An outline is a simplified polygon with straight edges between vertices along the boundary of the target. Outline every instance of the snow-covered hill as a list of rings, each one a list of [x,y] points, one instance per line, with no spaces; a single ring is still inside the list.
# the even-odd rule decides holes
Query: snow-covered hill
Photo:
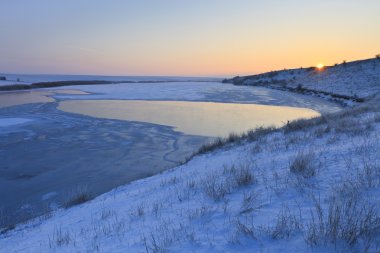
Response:
[[[276,71],[257,75],[241,77],[237,77],[224,81],[231,82],[237,85],[252,85],[269,86],[274,88],[293,89],[297,89],[305,92],[310,91],[323,92],[319,95],[331,95],[343,98],[346,96],[349,98],[367,99],[380,91],[380,58],[365,60],[339,64],[335,66],[325,67],[322,69],[314,68],[308,68]]]

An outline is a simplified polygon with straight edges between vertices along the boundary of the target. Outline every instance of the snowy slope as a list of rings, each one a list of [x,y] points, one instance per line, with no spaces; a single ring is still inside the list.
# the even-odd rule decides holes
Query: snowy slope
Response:
[[[378,206],[380,198],[380,116],[377,99],[373,104],[311,121],[302,120],[268,134],[251,135],[251,140],[228,146],[214,152],[194,157],[190,162],[167,172],[126,185],[103,195],[85,204],[57,211],[19,226],[0,236],[0,252],[352,252],[363,252],[365,248],[370,252],[378,252],[380,248],[380,219]]]
[[[271,72],[258,75],[243,77],[237,77],[228,81],[241,85],[258,85],[296,88],[301,87],[307,89],[326,92],[346,96],[362,98],[367,98],[380,91],[380,59],[369,59],[360,61],[352,62],[324,68],[322,71],[315,68],[297,69]]]

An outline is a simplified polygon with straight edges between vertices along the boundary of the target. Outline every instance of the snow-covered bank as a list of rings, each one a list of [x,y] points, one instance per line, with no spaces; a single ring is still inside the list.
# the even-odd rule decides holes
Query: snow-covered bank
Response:
[[[230,82],[239,85],[246,85],[261,86],[287,90],[298,91],[307,94],[312,94],[327,98],[335,101],[339,101],[345,103],[350,102],[347,100],[358,100],[367,99],[371,97],[375,94],[380,91],[380,58],[365,60],[339,64],[319,69],[315,67],[276,71],[256,75],[241,77],[236,77],[224,82]]]
[[[367,106],[309,121],[304,120],[292,123],[282,129],[263,135],[259,135],[249,141],[231,145],[215,152],[195,157],[190,162],[167,172],[120,187],[85,204],[58,211],[17,227],[1,236],[0,245],[1,252],[296,252],[337,252],[362,251],[378,252],[380,219],[378,206],[380,193],[380,119],[379,104],[376,100]]]

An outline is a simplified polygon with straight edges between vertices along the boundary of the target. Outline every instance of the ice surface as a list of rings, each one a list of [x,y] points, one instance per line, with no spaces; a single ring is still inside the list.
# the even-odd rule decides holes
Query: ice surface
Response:
[[[25,123],[33,121],[31,120],[33,119],[19,118],[0,118],[0,127],[7,127]]]

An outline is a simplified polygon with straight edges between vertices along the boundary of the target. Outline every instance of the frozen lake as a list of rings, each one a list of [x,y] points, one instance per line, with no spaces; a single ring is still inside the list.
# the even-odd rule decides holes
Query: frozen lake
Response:
[[[126,100],[72,100],[60,102],[58,109],[68,112],[77,113],[94,117],[130,121],[143,122],[174,127],[174,130],[189,135],[193,135],[209,137],[226,137],[231,133],[243,133],[259,126],[281,126],[288,121],[303,118],[309,118],[319,116],[320,114],[310,109],[281,106],[275,106],[248,104],[220,103],[210,102],[160,101]]]
[[[340,107],[335,104],[316,98],[261,88],[243,87],[211,82],[170,83],[97,85],[91,86],[73,86],[24,92],[0,92],[0,209],[6,218],[1,219],[6,223],[16,222],[40,214],[45,210],[58,207],[66,200],[68,193],[84,187],[93,195],[98,195],[118,186],[140,178],[146,177],[177,165],[203,144],[218,136],[224,136],[231,132],[239,133],[258,126],[275,125],[280,126],[289,120],[313,117],[322,113],[338,111]]]

